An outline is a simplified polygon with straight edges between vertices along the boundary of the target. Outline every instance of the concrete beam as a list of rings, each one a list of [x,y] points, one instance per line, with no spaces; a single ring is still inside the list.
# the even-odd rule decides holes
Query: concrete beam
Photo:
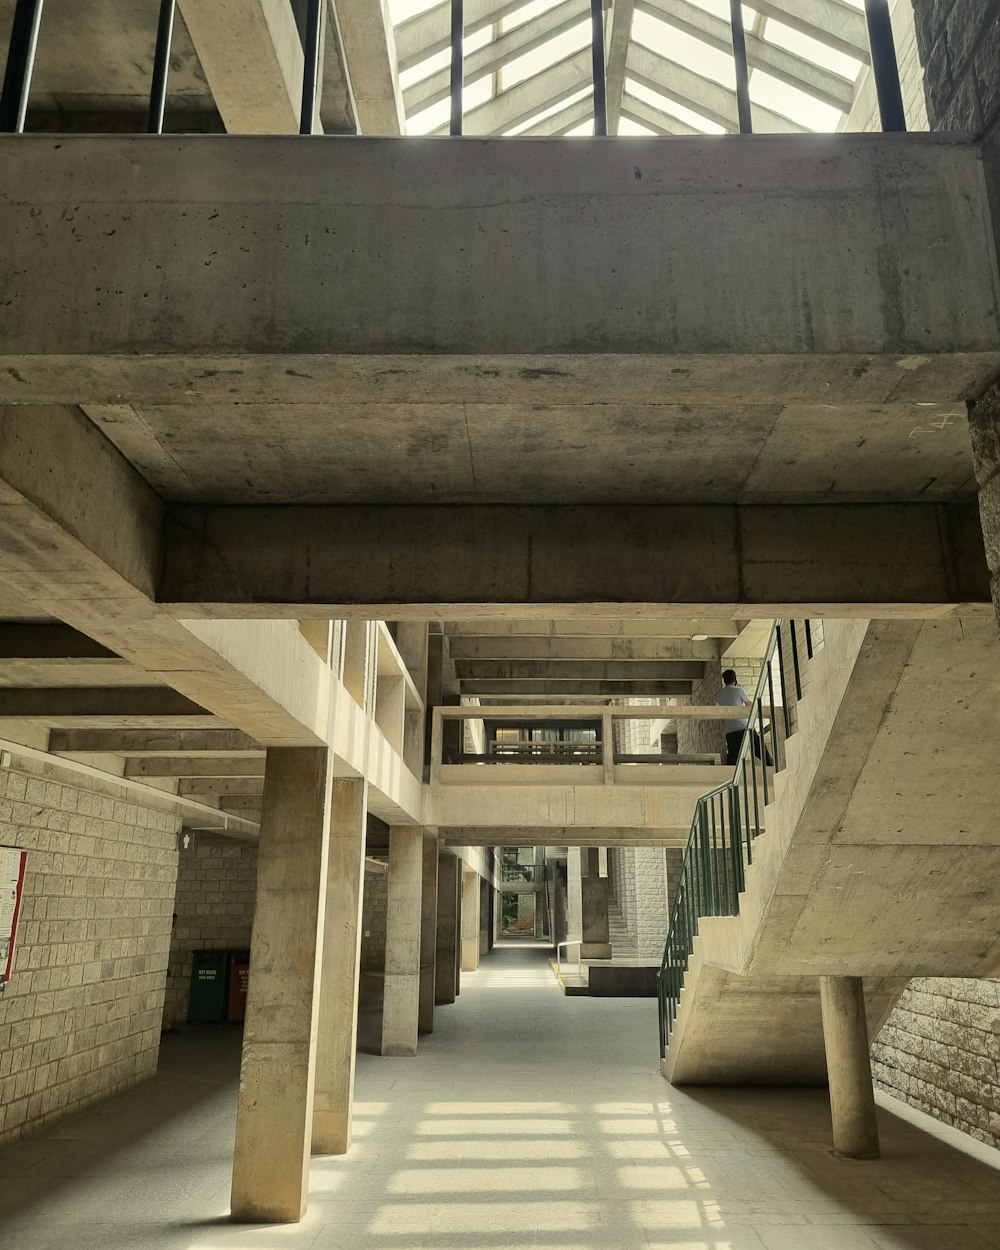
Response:
[[[558,636],[498,636],[449,635],[448,650],[457,667],[464,660],[490,660],[513,661],[538,660],[565,662],[570,661],[611,661],[704,662],[717,659],[721,653],[719,643],[711,641],[694,642],[689,639],[572,637]]]
[[[683,697],[691,694],[691,681],[679,681],[641,679],[627,680],[580,680],[567,677],[563,680],[463,680],[461,686],[463,695],[499,697],[509,694],[516,694],[533,697],[542,696],[560,697],[567,692],[586,697]]]
[[[127,760],[124,775],[135,778],[205,778],[264,777],[264,751],[259,756],[251,757],[245,756],[230,758],[207,758],[203,756],[161,756]]]
[[[992,603],[976,504],[952,504],[672,507],[336,507],[172,508],[166,520],[166,559],[158,594],[163,603],[179,616],[256,617],[265,609],[274,617],[454,618],[482,615],[565,615],[572,604],[584,616],[618,604],[625,615],[664,615],[663,604],[682,605],[689,616],[722,611],[750,617],[795,615],[834,616],[941,615],[958,608]],[[428,560],[433,552],[455,553],[446,559]],[[455,534],[462,535],[460,556],[455,550]]]
[[[293,9],[287,0],[177,0],[226,130],[234,134],[298,134],[302,86],[303,54]]]
[[[592,827],[570,826],[535,827],[518,825],[516,833],[517,846],[658,846],[681,848],[686,847],[690,832],[690,823],[683,825],[661,828],[618,826]],[[440,831],[441,840],[448,846],[496,846],[510,841],[511,827],[499,825],[495,827],[475,827],[461,826],[445,828]]]
[[[64,719],[75,718],[92,720],[106,718],[125,719],[138,722],[174,718],[210,722],[214,719],[210,712],[167,686],[144,687],[60,687],[0,688],[0,718]]]
[[[350,397],[393,399],[404,394],[430,403],[461,377],[463,395],[551,398],[577,380],[596,343],[604,370],[615,354],[640,354],[629,378],[621,361],[587,401],[661,386],[657,402],[679,393],[786,401],[794,389],[827,403],[846,393],[857,401],[954,399],[997,368],[998,286],[987,203],[979,148],[940,135],[757,136],[750,145],[709,138],[629,140],[625,180],[622,148],[599,141],[459,144],[331,137],[305,146],[296,138],[95,139],[30,135],[0,138],[0,163],[8,174],[0,194],[0,234],[19,257],[0,309],[0,394],[19,404],[66,387],[75,402],[102,403],[128,392],[132,403],[240,395],[253,377],[256,399]],[[101,301],[94,273],[128,272],[130,297]],[[70,220],[49,189],[71,184],[82,211]],[[948,376],[930,388],[938,354],[949,357]],[[535,356],[523,362],[471,360],[478,354]],[[671,290],[698,292],[698,300],[665,300]],[[386,356],[401,356],[401,374],[388,376]],[[330,271],[349,275],[345,283],[322,283]],[[278,352],[273,331],[275,314],[283,326]],[[623,308],[621,289],[637,293]],[[57,307],[44,294],[59,289]]]
[[[592,65],[590,49],[585,48],[557,62],[539,74],[525,79],[468,112],[464,117],[463,132],[470,135],[501,136],[548,108],[562,102],[592,81]],[[434,133],[446,133],[446,126]]]
[[[677,682],[688,682],[700,679],[704,674],[704,663],[676,659],[670,660],[616,659],[602,660],[527,659],[523,660],[459,659],[453,656],[457,678],[465,685],[469,681],[486,681],[514,683],[543,680],[559,682],[660,681],[667,679]]]
[[[264,745],[315,744],[326,731],[326,707],[316,694],[330,675],[294,625],[258,621],[241,623],[235,631],[230,625],[196,621],[189,627],[171,618],[153,603],[161,550],[163,512],[160,500],[108,439],[77,408],[24,406],[0,408],[0,577],[28,604],[69,624],[178,693],[171,704],[168,691],[106,691],[90,708],[91,715],[157,715],[148,708],[165,707],[162,715],[215,716],[251,734]],[[34,691],[31,699],[40,707],[43,691]]]
[[[636,0],[615,0],[608,11],[609,28],[606,33],[606,87],[608,134],[618,135],[624,95],[627,55],[630,42]]]
[[[265,750],[254,739],[238,731],[229,729],[171,730],[73,729],[51,731],[48,750],[55,754],[77,754],[110,753],[126,756],[180,755],[197,752],[206,757],[239,754],[262,758]]]
[[[450,27],[451,7],[450,0],[446,0],[397,25],[393,32],[400,70],[404,71],[450,46]],[[505,16],[524,6],[524,0],[469,0],[464,6],[464,33],[468,36],[497,23]]]
[[[555,645],[562,645],[564,640],[581,640],[578,645],[586,645],[589,639],[609,639],[612,647],[630,647],[644,645],[650,640],[649,645],[673,645],[659,642],[664,639],[689,640],[692,634],[703,634],[709,639],[733,640],[741,633],[741,625],[736,621],[723,618],[675,618],[668,616],[657,618],[587,617],[545,620],[489,619],[448,622],[443,626],[450,648],[456,645],[457,638],[514,640],[531,639],[531,647],[541,640],[552,639]],[[659,658],[654,655],[644,658]]]
[[[61,623],[38,622],[29,624],[13,623],[0,623],[0,660],[119,660],[115,653],[79,631]]]
[[[254,777],[207,777],[183,778],[178,781],[177,794],[184,796],[198,796],[216,798],[239,796],[244,797],[263,795],[264,789],[264,779],[262,775]]]
[[[398,78],[396,49],[386,0],[336,0],[335,12],[343,54],[350,80],[360,135],[398,136],[406,134],[404,106]]]
[[[858,10],[835,0],[761,0],[753,6],[763,16],[772,18],[836,50],[865,62],[870,60],[865,16]]]

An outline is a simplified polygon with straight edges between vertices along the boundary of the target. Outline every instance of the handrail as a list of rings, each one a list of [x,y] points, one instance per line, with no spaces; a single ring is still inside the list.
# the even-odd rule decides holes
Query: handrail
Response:
[[[671,909],[670,922],[658,980],[660,1055],[665,1055],[668,1038],[677,1014],[681,991],[700,916],[737,916],[747,868],[753,860],[753,839],[762,831],[761,812],[773,800],[773,774],[785,766],[785,741],[794,731],[789,694],[796,703],[802,694],[802,670],[795,621],[777,622],[772,630],[747,718],[748,724],[731,779],[698,797]],[[793,685],[790,691],[786,681],[784,635],[790,639]],[[778,655],[780,703],[776,702],[771,661]],[[815,651],[809,622],[804,622],[808,662]],[[773,760],[773,770],[766,762],[769,755]]]

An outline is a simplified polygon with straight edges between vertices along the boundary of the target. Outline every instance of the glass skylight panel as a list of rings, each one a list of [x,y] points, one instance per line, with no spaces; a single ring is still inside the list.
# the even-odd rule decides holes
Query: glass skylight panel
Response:
[[[421,135],[430,134],[450,122],[450,99],[445,99],[407,118],[407,133],[411,135]],[[463,110],[465,114],[492,98],[493,94],[493,85],[492,76],[486,76],[477,83],[467,84],[463,91]]]
[[[531,0],[527,4],[502,19],[500,25],[501,34],[505,34],[543,14],[556,6],[561,0]],[[589,19],[589,9],[586,0],[581,0],[581,17],[585,16]]]
[[[626,77],[625,89],[628,93],[649,104],[661,112],[684,122],[701,133],[710,134],[726,134],[725,128],[711,121],[692,110],[652,90],[631,78]]]
[[[390,21],[393,26],[401,25],[405,21],[435,7],[441,0],[388,0],[388,9]]]
[[[862,67],[862,61],[830,47],[820,41],[791,28],[772,18],[768,20],[765,26],[763,36],[765,40],[789,51],[794,52],[820,66],[854,81]]]
[[[620,118],[618,134],[623,135],[641,136],[645,137],[654,136],[656,132],[624,116]]]
[[[546,42],[539,47],[512,60],[502,67],[502,83],[505,90],[540,73],[582,48],[591,45],[591,30],[589,20],[583,20],[580,25]]]
[[[837,130],[843,116],[839,109],[817,100],[808,94],[774,78],[760,69],[752,71],[750,79],[751,102],[768,108],[813,131],[820,132],[832,132]]]
[[[507,131],[505,135],[512,137],[519,135],[530,129],[546,119],[554,116],[579,101],[592,94],[592,88],[588,85],[583,87],[571,96],[554,104],[548,105],[530,118]]]
[[[735,87],[735,70],[732,56],[706,44],[686,32],[681,31],[646,13],[636,12],[634,17],[632,37],[645,47],[702,76],[725,86]]]

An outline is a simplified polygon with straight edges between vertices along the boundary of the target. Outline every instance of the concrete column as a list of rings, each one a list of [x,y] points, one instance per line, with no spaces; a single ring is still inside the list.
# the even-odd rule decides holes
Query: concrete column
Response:
[[[332,786],[329,862],[326,882],[325,913],[315,1091],[311,1148],[315,1154],[345,1154],[351,1146],[354,1088],[366,825],[367,785],[363,779],[335,779]]]
[[[462,915],[462,942],[461,971],[476,971],[479,965],[480,950],[479,941],[479,914],[480,906],[479,875],[473,870],[465,868],[463,872]]]
[[[1000,624],[1000,384],[993,386],[984,396],[969,407],[969,416],[974,468],[979,489],[979,506],[986,558],[991,577],[991,594]]]
[[[318,996],[319,949],[323,928],[322,898],[326,880],[329,808],[327,748],[281,748],[267,751],[260,831],[256,905],[251,947],[251,973],[246,1011],[235,1141],[231,1207],[234,1220],[252,1222],[297,1222],[307,1207]]]
[[[463,915],[463,861],[459,860],[454,879],[456,930],[453,970],[455,999],[460,996],[461,988]]]
[[[569,847],[567,854],[566,942],[573,943],[582,941],[582,853],[580,848]]]
[[[416,1054],[417,1046],[420,969],[420,942],[422,895],[423,831],[420,826],[394,826],[389,831],[389,867],[381,1053],[386,1056],[406,1056]]]
[[[879,1144],[869,1052],[869,1045],[862,977],[826,976],[819,979],[824,1037],[828,1073],[835,1154],[854,1158],[874,1158],[879,1156]]]
[[[589,847],[582,850],[582,864],[585,870],[581,878],[581,959],[610,959],[612,955],[610,939],[608,896],[608,878],[600,876],[599,847]]]
[[[460,862],[454,853],[441,849],[438,863],[438,891],[435,970],[435,1004],[446,1004],[455,1002],[457,953],[459,948],[458,911],[457,907],[458,891],[457,883],[460,879]]]
[[[420,933],[420,964],[418,1033],[433,1033],[435,993],[438,910],[438,868],[439,850],[436,836],[428,836],[425,830],[422,852],[422,883]]]
[[[478,940],[478,951],[480,959],[489,951],[490,943],[489,922],[490,888],[487,882],[480,876],[479,881],[479,917]]]

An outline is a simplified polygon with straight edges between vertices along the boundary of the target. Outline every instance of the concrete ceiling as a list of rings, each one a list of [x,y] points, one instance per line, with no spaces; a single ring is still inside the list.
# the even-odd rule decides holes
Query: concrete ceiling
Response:
[[[261,404],[250,402],[85,409],[166,500],[177,502],[231,504],[282,503],[316,504],[505,503],[551,504],[920,501],[974,497],[975,489],[967,424],[962,405],[905,404],[837,406],[813,404],[723,406],[679,404],[399,404],[373,403]]]

